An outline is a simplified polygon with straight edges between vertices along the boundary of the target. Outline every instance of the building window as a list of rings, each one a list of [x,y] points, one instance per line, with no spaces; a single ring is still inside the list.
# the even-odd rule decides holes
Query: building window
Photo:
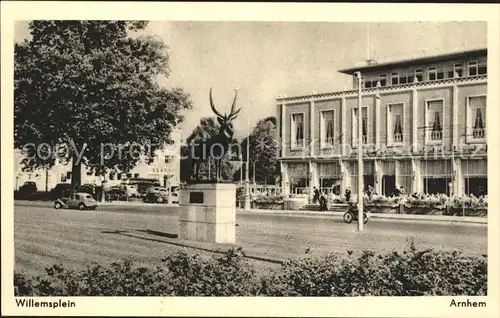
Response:
[[[382,87],[387,85],[386,76],[386,74],[381,74],[379,77],[380,86]]]
[[[437,70],[437,78],[438,80],[446,78],[445,77],[445,69],[440,67]]]
[[[443,100],[435,100],[433,101],[427,101],[427,129],[428,133],[427,140],[434,142],[442,141],[443,137]]]
[[[172,156],[165,156],[165,164],[170,164],[172,161]]]
[[[451,160],[427,160],[422,162],[422,172],[424,187],[424,193],[431,194],[443,194],[450,195],[451,191],[452,177],[453,173]]]
[[[399,73],[392,73],[391,76],[391,85],[399,85]]]
[[[483,141],[486,137],[486,96],[473,96],[468,98],[468,103],[469,107],[468,112],[468,124],[469,130],[468,137],[471,136],[473,141]]]
[[[375,181],[375,172],[374,161],[363,161],[363,176],[364,190],[367,190],[369,186],[374,187]],[[359,172],[358,165],[356,161],[348,161],[347,164],[347,168],[349,172],[350,182],[352,186],[358,183],[358,178]],[[352,193],[357,195],[357,187],[351,187]]]
[[[330,163],[318,163],[318,171],[320,188],[320,192],[328,194],[332,193],[336,195],[340,195],[340,186],[342,181],[340,164],[337,162]]]
[[[481,159],[464,159],[461,164],[463,173],[465,189],[465,195],[473,195],[479,197],[487,194],[488,187],[487,184],[487,160]]]
[[[388,125],[388,144],[397,144],[403,142],[404,128],[404,105],[401,103],[397,104],[392,104],[388,105],[388,121],[387,119]]]
[[[487,74],[487,68],[485,59],[480,61],[472,61],[468,63],[469,76],[472,76],[483,75]]]
[[[399,80],[399,84],[403,84],[409,83],[413,82],[409,80],[410,75],[406,73],[404,73],[400,75]]]
[[[66,179],[70,180],[72,176],[72,172],[67,172],[66,177]]]
[[[397,161],[398,169],[397,180],[396,185],[399,189],[401,185],[406,193],[410,193],[413,191],[412,188],[413,171],[412,164],[411,160],[400,160],[402,161]]]
[[[364,87],[367,88],[373,88],[377,87],[377,85],[379,78],[370,76],[366,76],[368,77],[363,77],[364,81]]]
[[[92,176],[93,172],[91,171],[87,171],[86,174],[88,176]]]
[[[134,178],[137,178],[135,179],[139,178],[139,173],[135,173],[134,176]]]
[[[292,133],[291,139],[293,148],[303,148],[304,146],[304,115],[305,114],[302,113],[298,114],[292,114],[292,127],[291,135]]]
[[[290,187],[290,192],[294,194],[308,194],[308,188],[309,184],[308,179],[308,165],[301,163],[294,163],[296,164],[289,163],[287,169],[289,177]]]
[[[362,111],[362,140],[363,144],[367,144],[368,142],[368,108],[367,106],[363,106]],[[354,107],[353,111],[352,122],[352,134],[353,138],[352,142],[353,146],[356,146],[358,142],[358,109]]]
[[[484,59],[483,61],[479,61],[478,66],[478,73],[479,75],[483,75],[487,74],[487,67],[486,62]]]
[[[334,145],[334,128],[335,128],[334,124],[335,114],[334,110],[329,110],[327,111],[322,111],[321,114],[320,130],[321,136],[321,147],[330,146]]]
[[[126,175],[128,179],[131,179],[132,178],[132,174],[131,173],[127,173]]]
[[[120,174],[122,173],[117,173],[117,180],[121,180],[122,175]]]
[[[109,180],[114,180],[115,178],[115,172],[110,172],[109,176]]]
[[[421,69],[418,69],[416,70],[415,71],[414,77],[419,81],[417,82],[422,82],[423,80],[423,71]],[[412,77],[411,81],[412,83],[414,79]]]
[[[453,69],[448,72],[448,77],[451,78],[459,77],[463,77],[463,65],[459,63],[458,64],[454,64]]]
[[[428,68],[428,76],[429,80],[436,80],[437,78],[437,68],[435,67],[432,67]]]
[[[370,88],[372,87],[372,83],[370,79],[368,78],[363,78],[365,79],[364,83],[364,87],[366,88]]]

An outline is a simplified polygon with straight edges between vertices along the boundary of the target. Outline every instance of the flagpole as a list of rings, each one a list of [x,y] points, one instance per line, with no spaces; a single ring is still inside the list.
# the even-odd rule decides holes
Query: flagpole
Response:
[[[355,72],[355,75],[358,79],[358,128],[357,144],[358,154],[358,192],[357,196],[358,200],[358,230],[363,232],[363,198],[363,176],[364,178],[363,168],[362,147],[363,149],[362,134],[362,94],[361,96],[362,88],[362,77],[360,72]]]

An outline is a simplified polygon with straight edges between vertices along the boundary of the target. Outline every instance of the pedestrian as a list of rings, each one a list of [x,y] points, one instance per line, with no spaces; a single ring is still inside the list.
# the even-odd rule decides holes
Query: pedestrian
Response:
[[[313,198],[313,202],[314,204],[319,201],[320,197],[320,195],[319,188],[318,190],[315,186],[313,192],[314,193]]]
[[[400,186],[400,190],[398,191],[400,191],[400,195],[405,195],[405,191],[403,186]]]
[[[320,198],[319,199],[320,207],[320,211],[327,211],[328,209],[327,205],[327,201],[324,195],[325,194],[321,194]]]
[[[346,202],[350,202],[351,198],[351,192],[352,194],[350,187],[347,187],[345,191],[345,196]]]
[[[393,193],[395,197],[399,197],[401,194],[400,188],[396,187]]]
[[[371,200],[372,200],[372,199],[374,192],[374,188],[370,185],[369,185],[367,190],[366,192],[368,196],[368,199]]]

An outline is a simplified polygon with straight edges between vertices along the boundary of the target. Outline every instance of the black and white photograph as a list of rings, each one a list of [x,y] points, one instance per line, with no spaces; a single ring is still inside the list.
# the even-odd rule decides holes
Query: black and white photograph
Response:
[[[437,3],[431,18],[411,18],[412,9],[401,4],[392,8],[402,13],[397,22],[382,14],[384,3],[375,8],[364,4],[350,5],[351,20],[338,15],[348,4],[320,4],[335,17],[330,21],[282,17],[294,4],[269,5],[276,19],[257,19],[251,2],[236,10],[234,2],[220,18],[209,18],[209,11],[195,14],[189,8],[211,9],[211,4],[192,3],[178,16],[169,11],[176,4],[162,3],[157,11],[147,6],[154,18],[140,12],[140,3],[110,4],[94,16],[77,18],[81,2],[67,18],[34,13],[23,17],[19,9],[1,5],[21,16],[1,22],[12,30],[9,42],[2,40],[2,68],[9,65],[11,86],[2,86],[2,248],[10,246],[10,254],[2,254],[2,293],[9,296],[9,312],[39,314],[98,313],[91,301],[117,296],[113,306],[129,306],[138,300],[153,301],[161,314],[174,314],[163,301],[195,296],[208,302],[239,297],[257,308],[239,308],[242,315],[367,315],[373,305],[381,315],[433,314],[454,317],[498,313],[498,214],[494,210],[497,175],[493,154],[498,130],[498,38],[491,40],[492,25],[498,29],[499,5],[449,6],[470,19],[450,18]],[[326,308],[298,311],[266,310],[278,296],[294,306],[319,299]],[[390,299],[422,301],[408,306],[390,308]],[[181,313],[209,313],[184,306]],[[105,313],[118,316],[124,310],[108,308]],[[137,5],[135,14],[120,9]],[[215,309],[216,316],[232,313]],[[357,305],[370,298],[372,305]],[[426,309],[424,298],[434,301]],[[356,18],[356,10],[368,12]]]

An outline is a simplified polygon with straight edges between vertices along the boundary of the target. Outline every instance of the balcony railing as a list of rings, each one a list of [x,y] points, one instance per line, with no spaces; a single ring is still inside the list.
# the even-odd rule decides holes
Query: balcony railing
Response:
[[[472,134],[474,139],[484,139],[486,134],[486,130],[483,128],[476,128],[478,129],[473,129],[473,134]]]
[[[403,134],[401,133],[397,133],[393,135],[393,141],[396,142],[402,142],[403,140]]]
[[[442,140],[443,136],[443,134],[441,130],[437,130],[435,131],[431,131],[430,134],[430,140],[434,141],[438,141]]]
[[[324,139],[323,139],[321,143],[323,147],[324,146],[333,146],[334,144],[334,138],[332,137],[328,137]]]
[[[302,148],[304,147],[304,139],[296,139],[298,140],[294,140],[291,142],[291,146],[293,149]]]

